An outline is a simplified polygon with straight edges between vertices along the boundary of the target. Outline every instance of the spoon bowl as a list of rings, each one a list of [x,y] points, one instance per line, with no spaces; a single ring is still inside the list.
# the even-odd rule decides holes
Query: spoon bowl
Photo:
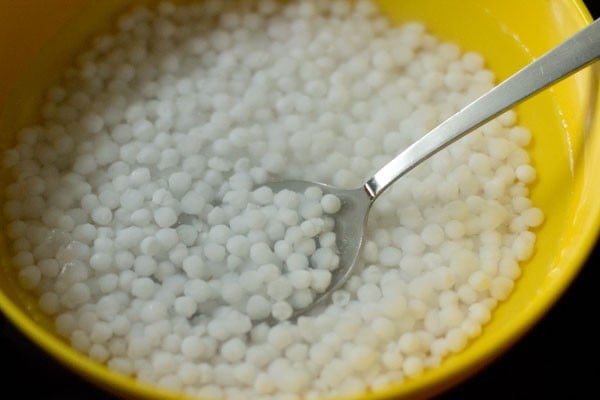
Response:
[[[569,76],[600,58],[600,19],[598,19],[511,76],[444,121],[411,145],[376,172],[361,188],[345,190],[321,183],[299,180],[278,181],[268,185],[275,191],[286,189],[297,192],[304,192],[308,187],[317,186],[325,192],[336,196],[342,201],[342,209],[334,215],[335,221],[336,242],[340,263],[327,290],[316,296],[313,302],[305,307],[296,310],[291,318],[296,318],[326,301],[333,292],[343,286],[353,272],[364,241],[364,230],[371,205],[391,184],[421,163],[449,145],[516,105],[537,93]]]
[[[324,303],[333,292],[341,288],[354,271],[356,264],[365,236],[365,228],[369,209],[372,204],[372,198],[364,187],[348,190],[322,183],[300,180],[274,181],[265,185],[276,192],[286,189],[300,193],[311,187],[318,187],[326,194],[332,194],[341,200],[341,209],[334,215],[335,221],[336,247],[338,251],[340,267],[333,271],[330,285],[326,291],[316,296],[310,305],[295,310],[291,318],[296,318],[301,315]]]

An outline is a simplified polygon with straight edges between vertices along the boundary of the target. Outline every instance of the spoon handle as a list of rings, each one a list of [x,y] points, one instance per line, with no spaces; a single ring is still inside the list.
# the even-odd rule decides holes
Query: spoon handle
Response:
[[[600,57],[600,18],[516,73],[483,95],[443,122],[409,147],[373,175],[364,186],[372,201],[396,180],[434,154],[496,116],[540,91],[570,75],[593,62]]]

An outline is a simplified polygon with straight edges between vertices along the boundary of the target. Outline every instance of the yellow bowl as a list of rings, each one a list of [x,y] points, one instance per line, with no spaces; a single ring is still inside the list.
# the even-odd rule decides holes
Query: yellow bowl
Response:
[[[535,256],[526,264],[511,296],[499,305],[480,336],[463,351],[446,359],[440,367],[366,398],[423,398],[439,393],[455,385],[483,367],[513,344],[552,307],[578,272],[595,243],[600,225],[600,198],[595,190],[600,184],[600,125],[594,123],[595,98],[598,93],[594,73],[588,68],[519,106],[520,123],[531,128],[535,141],[530,150],[539,178],[532,190],[533,201],[546,212],[547,220],[538,232],[538,244]],[[28,1],[0,0],[0,115],[0,147],[4,148],[13,143],[15,131],[34,120],[43,92],[58,76],[60,70],[94,32],[110,27],[111,17],[129,2],[124,0],[80,1],[60,0]],[[439,37],[458,43],[464,49],[482,53],[500,81],[590,22],[589,12],[580,0],[502,0],[454,0],[441,2],[436,0],[379,0],[380,5],[393,21],[421,20]],[[126,398],[172,399],[185,397],[152,387],[116,373],[78,353],[53,333],[51,320],[38,310],[36,299],[17,285],[15,270],[10,266],[6,238],[0,233],[0,310],[29,338],[62,363],[104,389]]]

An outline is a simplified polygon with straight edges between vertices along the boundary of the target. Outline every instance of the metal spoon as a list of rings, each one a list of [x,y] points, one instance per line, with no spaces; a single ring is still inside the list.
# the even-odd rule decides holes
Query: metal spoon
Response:
[[[296,318],[324,302],[331,294],[342,286],[352,274],[361,248],[364,241],[364,232],[370,207],[379,195],[399,178],[439,151],[508,109],[553,84],[563,79],[595,61],[600,57],[600,18],[513,75],[471,103],[439,125],[409,147],[378,171],[359,188],[347,190],[316,182],[293,180],[275,182],[268,185],[275,191],[286,189],[302,193],[307,187],[318,186],[326,193],[334,194],[342,200],[342,208],[335,216],[335,229],[340,260],[340,266],[335,272],[329,287],[326,291],[318,295],[311,304],[294,312],[292,318]]]

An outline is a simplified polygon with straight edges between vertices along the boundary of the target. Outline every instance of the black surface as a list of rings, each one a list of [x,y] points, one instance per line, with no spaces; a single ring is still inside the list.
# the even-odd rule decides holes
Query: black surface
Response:
[[[529,331],[522,339],[495,361],[462,384],[439,396],[436,400],[501,399],[589,399],[600,398],[598,394],[598,331],[594,329],[600,314],[597,309],[598,301],[596,286],[600,283],[598,279],[597,263],[600,258],[600,244],[594,250],[585,266],[567,291],[544,318]],[[112,400],[114,397],[85,381],[53,360],[24,337],[0,314],[0,364],[3,370],[0,375],[0,399],[71,399]],[[600,16],[598,0],[589,0],[588,6],[596,18]]]

